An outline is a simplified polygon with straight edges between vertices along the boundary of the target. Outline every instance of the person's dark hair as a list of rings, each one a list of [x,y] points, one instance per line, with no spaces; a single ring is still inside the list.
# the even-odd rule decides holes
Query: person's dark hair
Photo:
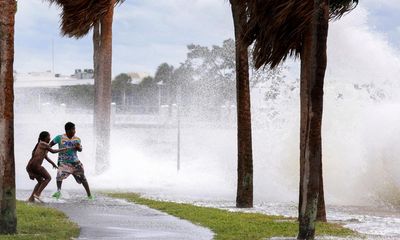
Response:
[[[40,141],[44,141],[48,136],[50,136],[49,132],[45,131],[42,131],[39,135],[38,141],[34,148],[32,152],[32,158],[34,154]]]
[[[65,125],[65,130],[66,132],[73,129],[74,127],[75,129],[75,124],[71,122],[67,122]]]

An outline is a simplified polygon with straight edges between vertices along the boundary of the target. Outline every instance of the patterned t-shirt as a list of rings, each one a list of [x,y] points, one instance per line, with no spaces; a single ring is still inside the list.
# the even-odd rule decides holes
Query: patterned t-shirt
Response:
[[[59,135],[54,138],[53,141],[54,143],[58,144],[59,148],[68,148],[68,150],[67,151],[58,153],[58,162],[61,163],[74,163],[78,161],[80,161],[79,160],[75,146],[77,143],[81,144],[81,139],[75,136],[70,139],[68,138],[66,134],[62,134],[64,135]]]

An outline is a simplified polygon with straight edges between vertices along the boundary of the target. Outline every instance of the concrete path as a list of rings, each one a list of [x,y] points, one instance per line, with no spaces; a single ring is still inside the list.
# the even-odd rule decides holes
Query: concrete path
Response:
[[[68,192],[60,201],[55,201],[48,198],[44,198],[47,204],[64,212],[75,222],[81,227],[81,233],[78,239],[107,239],[170,240],[209,240],[213,238],[213,233],[207,229],[193,224],[189,222],[143,206],[130,203],[124,200],[113,199],[105,196],[97,195],[94,201],[87,201],[83,192],[75,193]]]

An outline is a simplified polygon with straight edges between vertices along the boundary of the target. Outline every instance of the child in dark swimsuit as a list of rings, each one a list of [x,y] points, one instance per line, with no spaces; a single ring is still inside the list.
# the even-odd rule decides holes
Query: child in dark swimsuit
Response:
[[[32,156],[26,168],[27,171],[31,180],[36,179],[38,182],[34,188],[34,189],[28,201],[34,203],[35,199],[41,202],[40,196],[43,189],[47,186],[51,179],[51,177],[44,167],[42,165],[44,159],[51,163],[54,168],[57,168],[57,165],[47,156],[47,152],[56,153],[62,152],[67,150],[67,148],[64,148],[56,150],[52,149],[49,145],[51,139],[49,133],[44,131],[40,133],[39,137],[38,142],[32,152]]]

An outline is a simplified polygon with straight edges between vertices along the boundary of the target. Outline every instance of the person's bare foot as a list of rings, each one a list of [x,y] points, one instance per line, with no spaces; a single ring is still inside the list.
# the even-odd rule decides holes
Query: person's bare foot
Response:
[[[41,197],[35,194],[33,196],[35,200],[37,200],[42,203],[43,203],[43,200],[40,198]]]

